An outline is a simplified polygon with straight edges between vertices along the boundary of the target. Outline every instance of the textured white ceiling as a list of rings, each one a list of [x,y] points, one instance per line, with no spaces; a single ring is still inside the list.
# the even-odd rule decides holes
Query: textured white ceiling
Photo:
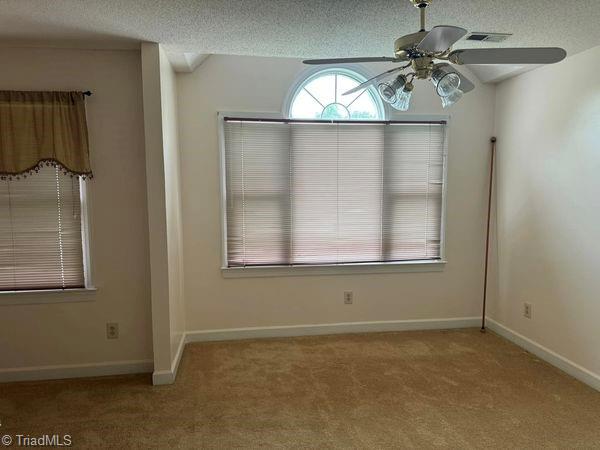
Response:
[[[48,45],[102,48],[132,48],[143,40],[163,43],[169,52],[186,52],[299,57],[391,56],[395,38],[418,30],[418,11],[406,0],[112,0],[0,0],[0,43],[4,45]],[[570,55],[600,44],[600,0],[434,0],[428,11],[428,28],[439,23],[462,26],[473,31],[511,32],[515,34],[501,46],[563,46]],[[470,44],[466,42],[457,47],[480,46],[499,46],[495,44]]]

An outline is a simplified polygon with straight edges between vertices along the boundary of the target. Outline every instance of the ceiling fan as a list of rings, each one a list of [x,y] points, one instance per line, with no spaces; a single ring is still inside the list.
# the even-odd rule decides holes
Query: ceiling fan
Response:
[[[557,47],[518,48],[451,49],[453,44],[469,33],[465,29],[453,26],[436,26],[427,32],[425,28],[425,11],[432,0],[408,0],[420,10],[421,26],[420,31],[401,37],[395,41],[395,57],[367,57],[305,60],[304,63],[313,65],[370,62],[389,62],[405,64],[382,73],[347,91],[343,95],[354,93],[377,83],[379,93],[383,100],[399,111],[408,111],[415,79],[431,80],[442,102],[443,107],[447,107],[455,103],[466,93],[474,89],[474,84],[449,63],[458,65],[471,64],[553,64],[566,58],[566,50]],[[391,79],[392,75],[410,67],[409,73],[399,74]]]

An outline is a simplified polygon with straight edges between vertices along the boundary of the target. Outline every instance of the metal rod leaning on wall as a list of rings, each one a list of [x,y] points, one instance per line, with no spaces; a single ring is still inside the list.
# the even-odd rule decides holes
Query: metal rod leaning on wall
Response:
[[[484,283],[482,309],[482,313],[481,332],[485,332],[486,303],[487,297],[488,273],[489,252],[490,238],[491,211],[492,207],[493,181],[496,146],[496,137],[492,137],[490,140],[491,144],[491,154],[489,178],[488,204],[487,217],[486,239],[485,258]]]

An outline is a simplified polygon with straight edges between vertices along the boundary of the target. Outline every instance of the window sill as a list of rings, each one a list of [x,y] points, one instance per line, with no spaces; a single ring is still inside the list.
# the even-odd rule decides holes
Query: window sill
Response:
[[[0,306],[17,305],[47,304],[56,303],[67,303],[90,302],[96,300],[94,299],[97,288],[93,287],[87,288],[61,289],[30,290],[14,291],[0,291]]]
[[[409,261],[405,262],[383,263],[365,263],[343,264],[317,265],[287,266],[271,266],[249,267],[221,268],[223,278],[271,277],[294,276],[350,275],[357,274],[411,273],[426,272],[438,272],[443,271],[446,261]]]

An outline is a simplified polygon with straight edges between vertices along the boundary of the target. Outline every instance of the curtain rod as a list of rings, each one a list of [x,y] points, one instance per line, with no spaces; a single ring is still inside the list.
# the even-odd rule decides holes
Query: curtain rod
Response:
[[[91,96],[93,94],[92,91],[87,90],[87,91],[80,92],[85,96]],[[37,91],[24,91],[27,92],[39,92]],[[42,92],[46,92],[44,91],[39,91]],[[9,91],[7,92],[11,92],[13,91]],[[17,92],[19,91],[15,91],[13,92]],[[55,91],[51,91],[49,92],[53,92]],[[60,92],[62,91],[58,91],[56,92]]]
[[[227,116],[223,118],[224,121],[255,122],[280,123],[303,123],[326,124],[442,124],[446,125],[446,121],[425,121],[423,120],[407,121],[387,120],[389,121],[373,120],[324,120],[302,119],[281,119],[259,118],[237,117],[229,117]]]

